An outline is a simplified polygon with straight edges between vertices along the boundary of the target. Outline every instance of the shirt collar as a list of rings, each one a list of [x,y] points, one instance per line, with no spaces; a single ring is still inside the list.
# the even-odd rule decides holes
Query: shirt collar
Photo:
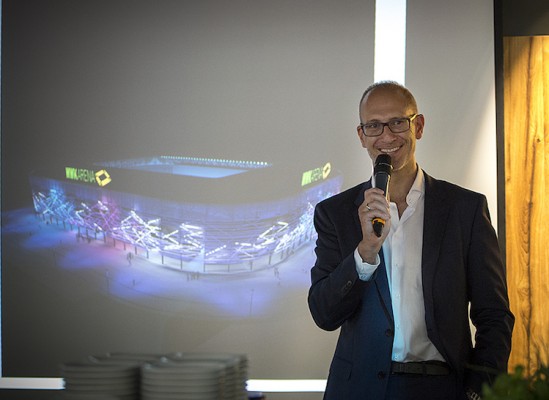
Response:
[[[415,179],[409,192],[406,197],[406,202],[409,206],[414,207],[418,200],[424,196],[425,192],[425,178],[422,170],[418,165],[418,171]]]

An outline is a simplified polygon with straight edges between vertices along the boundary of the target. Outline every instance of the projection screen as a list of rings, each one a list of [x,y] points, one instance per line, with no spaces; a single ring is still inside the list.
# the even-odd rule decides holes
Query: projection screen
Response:
[[[338,332],[323,332],[311,321],[306,302],[315,238],[311,214],[317,201],[370,178],[372,164],[356,137],[358,99],[374,78],[374,1],[306,1],[66,0],[11,0],[2,4],[2,377],[58,377],[60,363],[109,352],[165,353],[180,351],[209,351],[245,353],[250,361],[251,379],[325,379]],[[492,2],[471,0],[458,4],[428,0],[415,3],[407,13],[406,79],[427,118],[426,135],[418,147],[418,161],[431,174],[486,193],[495,216],[495,165]]]

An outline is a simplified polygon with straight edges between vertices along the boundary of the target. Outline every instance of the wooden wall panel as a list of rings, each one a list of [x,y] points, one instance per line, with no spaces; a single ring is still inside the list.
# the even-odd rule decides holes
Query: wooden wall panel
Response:
[[[549,362],[549,78],[549,37],[543,36],[504,38],[504,128],[505,156],[506,245],[507,270],[511,308],[516,318],[510,366],[525,365],[531,372],[540,361]]]

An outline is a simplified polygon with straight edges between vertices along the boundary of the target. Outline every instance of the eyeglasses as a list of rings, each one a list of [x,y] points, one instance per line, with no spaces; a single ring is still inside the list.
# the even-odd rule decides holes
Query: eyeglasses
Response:
[[[365,136],[369,137],[373,137],[380,136],[383,132],[386,125],[392,133],[400,133],[408,131],[410,129],[411,123],[419,114],[414,114],[409,117],[397,118],[392,119],[386,123],[377,121],[369,122],[360,125],[362,131]]]

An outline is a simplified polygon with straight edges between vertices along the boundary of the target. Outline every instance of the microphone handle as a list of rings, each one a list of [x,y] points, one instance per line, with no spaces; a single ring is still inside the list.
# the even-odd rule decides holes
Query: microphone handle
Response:
[[[382,189],[387,199],[388,197],[388,186],[390,178],[390,174],[380,171],[375,175],[376,181],[376,187]],[[383,228],[385,224],[385,222],[382,218],[376,217],[372,219],[373,229],[377,237],[381,237]]]
[[[375,177],[375,187],[383,190],[384,195],[388,198],[388,188],[390,177],[389,173],[383,172],[378,172]]]

